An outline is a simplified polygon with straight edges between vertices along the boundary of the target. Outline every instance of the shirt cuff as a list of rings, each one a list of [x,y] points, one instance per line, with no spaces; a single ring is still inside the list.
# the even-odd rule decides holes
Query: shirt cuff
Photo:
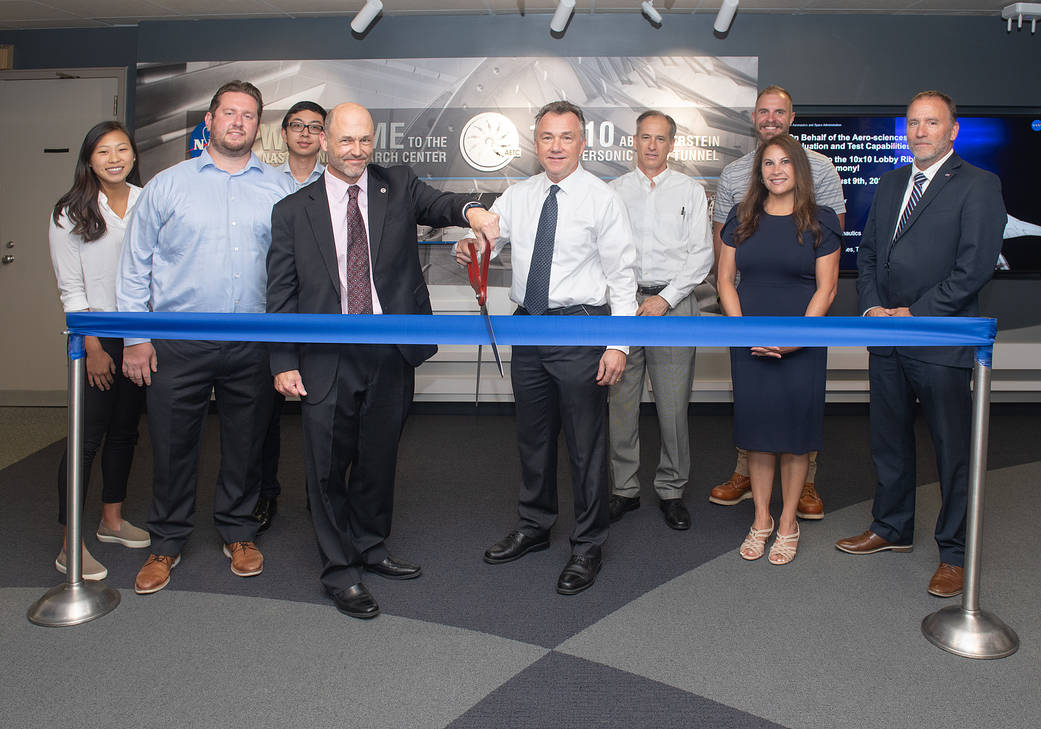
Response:
[[[151,342],[151,339],[145,338],[124,338],[124,346],[127,347],[133,346],[138,344],[149,343]]]

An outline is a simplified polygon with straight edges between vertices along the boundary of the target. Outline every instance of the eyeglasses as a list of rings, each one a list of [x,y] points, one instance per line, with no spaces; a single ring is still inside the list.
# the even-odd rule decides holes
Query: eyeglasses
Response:
[[[288,128],[298,134],[303,132],[305,128],[312,134],[316,135],[324,131],[324,126],[320,123],[305,123],[296,119],[288,123]]]

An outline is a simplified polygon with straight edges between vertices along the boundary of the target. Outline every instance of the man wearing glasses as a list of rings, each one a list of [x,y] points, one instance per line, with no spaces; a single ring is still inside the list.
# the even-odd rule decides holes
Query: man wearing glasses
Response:
[[[324,129],[326,110],[317,103],[310,101],[302,101],[293,105],[283,117],[281,134],[288,151],[288,158],[278,169],[291,178],[297,191],[322,177],[325,167],[318,160],[320,150],[319,135]],[[272,388],[273,405],[262,450],[262,477],[260,494],[252,515],[259,524],[258,533],[266,531],[270,527],[277,510],[277,499],[282,490],[277,476],[280,455],[280,423],[285,397]]]
[[[279,169],[286,174],[292,176],[299,189],[319,179],[325,168],[318,160],[320,150],[319,135],[324,129],[326,110],[315,102],[302,101],[293,105],[283,118],[281,135],[287,146],[288,152],[288,159]]]

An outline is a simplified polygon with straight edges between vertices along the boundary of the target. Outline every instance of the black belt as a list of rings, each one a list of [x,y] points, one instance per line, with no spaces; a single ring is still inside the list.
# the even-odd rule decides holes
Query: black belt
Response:
[[[580,304],[563,307],[551,308],[542,313],[545,315],[610,315],[610,308],[609,304],[597,305]],[[529,315],[529,312],[520,305],[515,312],[516,315]]]
[[[638,286],[637,290],[639,294],[650,296],[660,294],[665,289],[667,285],[654,285],[650,286]]]

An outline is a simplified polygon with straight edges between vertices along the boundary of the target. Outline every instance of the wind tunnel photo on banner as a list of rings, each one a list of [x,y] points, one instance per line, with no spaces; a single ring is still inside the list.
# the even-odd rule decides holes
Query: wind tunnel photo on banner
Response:
[[[313,100],[327,109],[349,99],[370,109],[377,129],[373,163],[384,166],[408,163],[420,178],[445,191],[496,193],[540,171],[533,143],[533,114],[546,102],[565,97],[581,105],[586,116],[584,167],[594,175],[610,181],[634,168],[635,109],[656,108],[674,117],[678,125],[672,168],[703,183],[710,198],[722,168],[755,148],[750,120],[759,82],[757,57],[670,56],[666,57],[560,57],[208,62],[138,65],[136,123],[143,180],[201,150],[206,142],[202,121],[212,89],[231,78],[249,79],[262,90],[265,108],[254,152],[264,161],[277,166],[285,161],[286,148],[279,131],[282,114],[299,100]],[[466,274],[455,263],[448,245],[461,238],[461,229],[419,230],[416,238],[425,245],[420,251],[429,284],[466,285]],[[509,249],[502,260],[493,261],[488,283],[491,288],[509,285]]]

